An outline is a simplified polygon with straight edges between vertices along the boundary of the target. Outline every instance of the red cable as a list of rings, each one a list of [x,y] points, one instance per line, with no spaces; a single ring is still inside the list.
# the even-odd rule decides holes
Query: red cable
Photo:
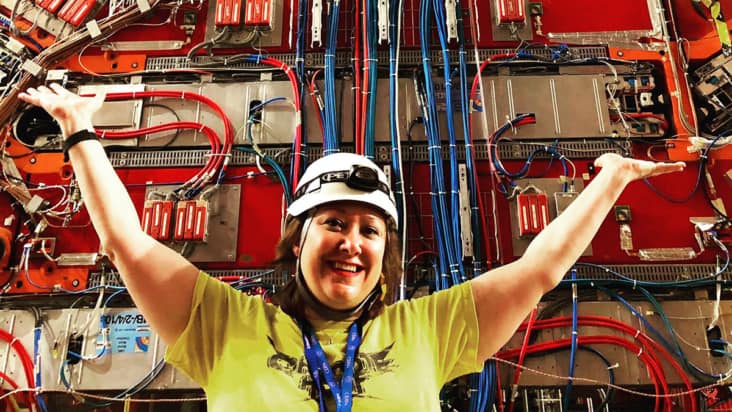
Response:
[[[20,341],[14,336],[8,332],[0,328],[0,338],[8,343],[16,352],[22,364],[28,385],[29,389],[35,389],[35,382],[33,376],[33,368],[34,370],[32,359]],[[29,405],[36,404],[35,400],[32,397],[29,392],[26,392],[27,404]]]
[[[317,89],[317,85],[315,81],[318,74],[321,70],[317,70],[312,76],[309,85],[309,89],[314,109],[317,110],[318,114],[317,118],[320,127],[321,135],[324,139],[324,128],[322,116],[323,109],[321,105],[320,105],[316,96]]]
[[[4,373],[0,372],[0,379],[7,383],[11,386],[13,390],[18,389],[19,387],[16,382],[9,377],[9,376]],[[8,411],[13,411],[13,406],[10,400],[10,394],[3,399],[5,399],[6,409]],[[26,399],[26,402],[29,402],[29,397],[28,399],[29,393],[24,391],[23,395]],[[0,387],[0,393],[2,393],[2,389]]]
[[[160,97],[189,99],[198,101],[207,105],[217,112],[224,124],[225,136],[223,148],[219,153],[213,153],[212,162],[205,167],[205,171],[201,170],[200,176],[207,180],[206,173],[211,177],[220,168],[220,173],[224,173],[227,166],[230,161],[231,149],[233,142],[233,126],[223,110],[218,104],[208,97],[195,93],[184,91],[159,91],[123,92],[125,93],[110,93],[106,95],[106,100],[111,101],[151,97]]]
[[[223,147],[221,151],[222,155],[216,157],[214,164],[217,170],[220,165],[222,174],[229,164],[234,135],[233,126],[223,110],[214,100],[202,95],[186,91],[151,91],[116,93],[110,93],[106,95],[106,99],[111,101],[151,97],[162,97],[188,99],[196,100],[207,105],[217,112],[224,125],[225,139]],[[293,92],[293,97],[296,113],[295,148],[293,167],[293,179],[292,190],[295,190],[299,176],[302,135],[302,122],[301,103],[298,88],[298,81],[295,74],[288,65],[277,59],[271,57],[254,55],[250,58],[257,63],[267,65],[283,70],[290,81]]]
[[[535,307],[531,312],[526,326],[525,333],[521,348],[519,354],[514,374],[513,384],[511,388],[511,397],[509,401],[509,412],[513,412],[516,396],[515,390],[518,386],[521,372],[521,367],[523,364],[526,353],[526,348],[528,347],[533,325],[536,319],[537,310]]]
[[[95,130],[103,139],[119,139],[136,138],[146,134],[157,133],[170,130],[187,129],[193,129],[202,132],[207,136],[212,147],[211,154],[208,158],[206,165],[197,173],[183,184],[181,187],[201,187],[210,181],[218,168],[222,161],[223,154],[220,148],[220,139],[213,129],[200,123],[194,122],[174,122],[163,124],[135,130],[123,131]]]
[[[656,394],[654,412],[659,411],[660,389],[662,389],[664,394],[668,394],[668,388],[663,369],[649,351],[643,351],[640,346],[629,341],[612,335],[597,335],[593,336],[579,336],[577,340],[578,345],[605,344],[609,344],[619,346],[624,348],[631,352],[636,353],[646,366],[654,386]],[[560,349],[571,346],[571,339],[568,338],[549,342],[540,343],[531,345],[527,348],[527,353],[531,354]],[[497,353],[496,357],[505,358],[516,358],[521,350],[518,349],[512,349]],[[671,412],[671,402],[664,402],[667,411]]]
[[[728,399],[726,400],[721,402],[715,405],[713,405],[711,409],[708,410],[711,412],[715,412],[728,411],[732,410],[732,399]]]
[[[654,353],[659,353],[674,369],[677,374],[682,380],[687,391],[691,392],[693,388],[686,374],[670,353],[662,346],[647,335],[629,325],[608,317],[583,315],[578,317],[578,325],[583,326],[603,327],[621,331],[633,337],[644,344],[648,348],[647,352]],[[534,326],[535,329],[539,329],[571,326],[571,317],[561,317],[537,321]],[[696,411],[698,407],[696,400],[692,393],[688,393],[688,397],[691,408],[690,411]],[[524,330],[527,325],[523,324],[519,326],[518,331]]]

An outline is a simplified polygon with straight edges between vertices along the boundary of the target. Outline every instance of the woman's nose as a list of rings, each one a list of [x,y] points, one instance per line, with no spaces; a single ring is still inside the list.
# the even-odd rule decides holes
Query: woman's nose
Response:
[[[348,253],[350,255],[357,255],[361,253],[361,237],[358,228],[350,228],[346,231],[342,232],[343,236],[340,243],[339,247],[341,251]]]

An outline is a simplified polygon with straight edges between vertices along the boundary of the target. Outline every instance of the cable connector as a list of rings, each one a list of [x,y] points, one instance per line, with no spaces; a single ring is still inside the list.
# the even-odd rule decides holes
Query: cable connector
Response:
[[[322,13],[323,9],[322,0],[313,0],[311,11],[311,43],[310,47],[314,47],[317,42],[318,47],[322,47]]]
[[[389,30],[388,30],[390,21],[389,19],[388,0],[378,0],[377,9],[378,35],[378,44],[387,44],[390,42],[389,35]]]
[[[458,40],[457,16],[456,5],[456,0],[445,0],[445,11],[447,34],[447,41]]]

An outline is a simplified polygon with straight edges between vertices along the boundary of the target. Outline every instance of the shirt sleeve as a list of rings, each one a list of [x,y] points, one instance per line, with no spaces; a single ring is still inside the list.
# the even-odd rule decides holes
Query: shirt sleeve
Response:
[[[466,282],[443,291],[438,292],[428,297],[424,298],[427,302],[428,327],[427,331],[435,341],[434,354],[438,373],[441,373],[441,385],[460,376],[481,371],[484,364],[478,361],[478,345],[479,339],[477,315],[470,282]]]
[[[257,300],[239,292],[222,282],[210,276],[204,272],[199,272],[193,294],[190,318],[185,328],[174,344],[166,349],[165,357],[166,361],[185,373],[193,380],[204,388],[208,385],[210,373],[216,367],[216,363],[224,349],[232,320],[243,319],[252,311],[256,310]]]

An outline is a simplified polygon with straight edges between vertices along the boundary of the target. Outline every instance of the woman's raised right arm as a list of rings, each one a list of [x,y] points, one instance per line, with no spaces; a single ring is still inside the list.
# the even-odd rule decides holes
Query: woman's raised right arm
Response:
[[[182,256],[144,233],[134,206],[124,186],[110,163],[99,140],[84,140],[71,147],[68,153],[90,217],[105,252],[119,271],[132,298],[151,326],[167,344],[173,344],[188,323],[193,292],[199,270]],[[93,131],[92,116],[102,105],[105,96],[81,97],[53,83],[50,87],[31,88],[18,96],[21,100],[42,107],[55,118],[61,127],[64,139],[78,131],[85,130]]]

